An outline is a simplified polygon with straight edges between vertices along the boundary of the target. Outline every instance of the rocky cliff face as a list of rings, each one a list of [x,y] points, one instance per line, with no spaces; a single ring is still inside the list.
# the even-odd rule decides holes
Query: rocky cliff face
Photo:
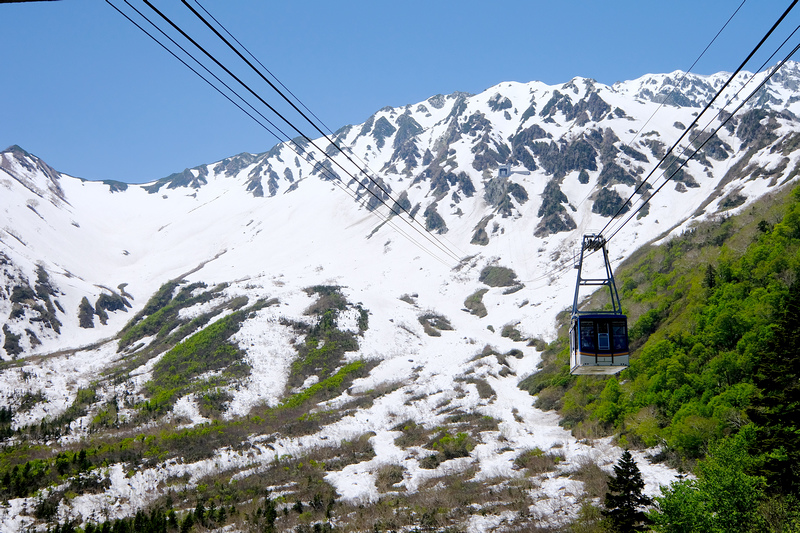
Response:
[[[593,456],[607,467],[618,453],[606,443],[599,459],[590,444],[575,441],[515,387],[519,379],[535,371],[542,344],[554,336],[555,315],[573,302],[572,251],[582,234],[602,228],[633,193],[634,208],[652,195],[652,201],[624,226],[615,220],[611,256],[616,263],[647,242],[689,228],[695,221],[728,216],[796,180],[800,151],[799,65],[792,63],[774,79],[680,170],[674,172],[708,136],[708,130],[693,128],[685,143],[644,182],[726,76],[651,75],[609,87],[581,77],[560,85],[502,83],[478,95],[455,93],[398,108],[382,108],[363,124],[343,127],[332,136],[338,148],[321,139],[279,144],[263,154],[241,154],[142,185],[85,181],[63,175],[16,146],[0,153],[0,359],[0,395],[13,414],[7,428],[55,453],[96,433],[114,442],[159,426],[167,432],[160,451],[90,457],[111,466],[94,471],[98,483],[67,498],[56,488],[50,494],[62,516],[85,517],[98,505],[110,516],[126,516],[157,502],[177,482],[189,496],[199,486],[215,486],[208,476],[225,474],[244,481],[278,468],[273,458],[321,449],[362,446],[370,448],[313,475],[348,505],[373,501],[400,486],[410,494],[431,489],[431,480],[446,475],[501,485],[519,477],[518,459],[534,448],[548,452],[555,472]],[[191,451],[172,446],[171,432],[213,421],[228,425],[217,443],[194,443]],[[21,530],[34,522],[35,492],[21,491],[1,517],[4,529]],[[574,513],[580,481],[565,495],[541,472],[541,484],[525,496]],[[670,473],[661,466],[642,467],[651,491]],[[741,74],[720,101],[721,105],[752,78],[756,83],[764,74]],[[312,497],[278,479],[269,485],[308,503]],[[277,427],[275,409],[289,405],[293,419]],[[389,486],[379,480],[386,465],[401,468]],[[511,504],[497,511],[524,520]],[[445,448],[461,433],[462,449]],[[556,511],[523,515],[550,519]],[[666,185],[661,171],[675,174]]]
[[[330,194],[329,202],[355,214],[361,208],[376,214],[375,226],[387,221],[441,253],[417,233],[421,228],[435,235],[447,235],[460,252],[445,254],[447,263],[459,256],[486,253],[512,234],[538,248],[537,240],[568,248],[585,229],[603,227],[634,191],[633,206],[643,202],[672,173],[671,183],[637,215],[636,225],[659,225],[662,232],[694,215],[708,214],[738,206],[795,176],[797,154],[800,65],[789,63],[679,171],[674,172],[728,115],[722,105],[749,93],[765,74],[741,74],[702,121],[655,173],[655,166],[728,76],[724,73],[707,76],[662,73],[608,86],[581,77],[560,85],[502,83],[480,94],[436,95],[423,102],[398,108],[384,107],[361,125],[345,126],[330,137],[336,146],[323,139],[284,142],[261,154],[241,154],[135,187],[108,180],[101,185],[63,176],[38,158],[15,146],[0,154],[5,213],[0,238],[3,247],[5,287],[2,302],[7,357],[52,348],[47,339],[58,339],[61,327],[73,329],[83,297],[97,310],[98,298],[124,299],[117,286],[127,280],[107,280],[120,264],[153,264],[144,254],[132,258],[130,250],[140,238],[165,255],[174,244],[162,234],[165,228],[191,224],[193,208],[182,218],[180,204],[209,195],[219,205],[245,194],[267,209],[281,211],[279,196],[289,195],[297,202],[325,201],[309,190],[323,183],[340,185],[355,203],[342,194]],[[180,267],[187,269],[223,251],[212,245]],[[50,303],[32,289],[44,274],[52,285]],[[110,253],[122,227],[129,243]],[[70,291],[57,298],[64,279],[72,279]],[[279,228],[290,232],[304,220]],[[83,253],[76,254],[72,242],[79,242]],[[154,280],[142,289],[155,290]],[[90,265],[91,275],[79,274]]]

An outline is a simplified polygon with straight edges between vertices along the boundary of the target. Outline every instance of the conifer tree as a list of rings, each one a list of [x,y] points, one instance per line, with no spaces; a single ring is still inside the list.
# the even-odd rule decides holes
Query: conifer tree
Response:
[[[800,281],[795,281],[790,287],[787,294],[776,308],[777,320],[774,337],[767,349],[760,353],[756,363],[754,382],[761,390],[748,414],[758,426],[755,450],[763,454],[764,462],[761,473],[768,479],[770,492],[800,493],[800,482],[797,477],[800,470],[800,413],[800,381],[798,377],[798,366],[797,351],[800,344],[800,315],[797,310],[800,299]]]
[[[614,475],[609,479],[608,486],[609,491],[605,495],[603,514],[615,531],[623,532],[646,531],[649,520],[641,508],[652,504],[652,500],[643,494],[644,484],[640,471],[630,452],[626,450],[614,468]]]
[[[202,502],[203,501],[198,501],[194,513],[196,522],[206,528],[206,510]]]

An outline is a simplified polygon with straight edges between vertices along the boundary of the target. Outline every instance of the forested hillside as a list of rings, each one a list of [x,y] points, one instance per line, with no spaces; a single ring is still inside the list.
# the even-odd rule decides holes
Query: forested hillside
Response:
[[[792,506],[798,493],[798,450],[800,443],[800,387],[797,376],[798,319],[800,292],[800,187],[781,196],[766,197],[743,214],[696,226],[678,238],[642,250],[619,268],[616,275],[625,311],[629,314],[631,342],[635,349],[630,367],[617,377],[569,376],[566,334],[548,348],[543,370],[520,384],[537,397],[537,405],[546,409],[557,409],[576,436],[615,435],[621,446],[635,448],[661,446],[664,460],[698,475],[698,481],[685,481],[668,489],[660,503],[659,527],[665,531],[734,530],[748,531],[777,530],[799,521]],[[602,295],[598,295],[590,305],[603,305]]]
[[[676,486],[675,495],[698,494],[698,506],[720,516],[704,499],[719,486],[701,484],[720,465],[750,499],[738,507],[759,512],[774,491],[793,479],[793,451],[780,452],[793,430],[780,410],[796,386],[790,370],[768,362],[768,355],[787,365],[792,349],[790,302],[797,271],[797,223],[798,197],[789,194],[800,173],[800,63],[786,63],[777,77],[764,72],[701,76],[676,72],[607,85],[582,77],[559,84],[502,82],[478,94],[437,95],[409,105],[381,108],[364,123],[340,128],[331,139],[295,139],[260,154],[242,153],[140,185],[72,178],[16,145],[0,153],[0,317],[0,521],[0,532],[92,530],[157,531],[560,531],[579,526],[603,505],[609,475],[626,447],[630,453],[625,472],[638,488],[634,468],[640,469],[644,503],[687,471],[699,475],[697,485]],[[612,257],[633,334],[634,365],[617,379],[572,378],[557,334],[559,313],[573,300],[573,248],[586,232],[611,227]],[[689,507],[663,501],[664,525]],[[756,94],[739,112],[721,102]],[[704,116],[703,105],[724,86],[710,112],[726,123]],[[615,216],[627,197],[634,203],[623,219]],[[758,522],[726,511],[738,523]]]

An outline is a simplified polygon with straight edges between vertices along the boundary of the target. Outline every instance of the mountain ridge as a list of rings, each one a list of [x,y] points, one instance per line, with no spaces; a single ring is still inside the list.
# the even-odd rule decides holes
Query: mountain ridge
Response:
[[[675,72],[608,86],[580,77],[560,85],[504,82],[476,95],[455,93],[396,108],[382,108],[363,124],[343,127],[334,135],[343,149],[367,162],[380,189],[340,155],[333,155],[343,168],[323,160],[307,142],[280,143],[262,154],[243,153],[139,185],[87,181],[59,174],[33,155],[15,147],[2,153],[3,224],[0,228],[0,315],[4,316],[0,392],[14,411],[10,427],[59,451],[80,444],[97,432],[109,439],[151,431],[154,424],[176,432],[247,422],[251,435],[185,461],[164,436],[165,461],[107,455],[109,469],[94,471],[108,488],[57,501],[58,516],[88,518],[90,509],[115,506],[108,516],[128,516],[160,499],[159,479],[188,476],[182,490],[195,491],[210,470],[248,478],[250,469],[271,469],[274,457],[364,440],[376,455],[324,472],[324,479],[343,502],[377,501],[377,469],[400,465],[403,491],[424,493],[427,482],[452,472],[475,484],[498,478],[520,481],[516,460],[533,447],[563,459],[563,469],[591,456],[607,468],[619,452],[609,442],[579,443],[560,427],[554,415],[536,410],[516,382],[536,371],[543,344],[555,337],[555,316],[573,300],[572,253],[581,234],[601,228],[695,116],[696,106],[725,76],[687,76],[683,95],[657,112],[651,130],[626,143],[658,107],[662,89],[676,84]],[[610,243],[614,264],[648,242],[687,230],[695,221],[722,218],[795,181],[800,160],[800,105],[790,93],[799,76],[794,62],[778,80],[767,85],[755,106],[733,120]],[[171,392],[164,360],[184,364],[182,343],[201,345],[212,330],[226,332],[214,345],[231,365],[192,370],[192,379]],[[572,517],[584,485],[574,480],[565,492],[548,473],[532,491],[545,504],[528,506],[535,517],[558,524],[557,508],[567,506]],[[313,431],[283,434],[251,421],[312,398],[314,405],[295,415],[324,418]],[[3,526],[16,531],[37,521],[20,510],[39,505],[33,492],[13,498]],[[676,472],[649,462],[642,468],[651,493]],[[493,268],[511,270],[511,284],[487,283]],[[31,429],[60,421],[51,437],[41,437]],[[469,437],[456,452],[446,446],[461,432]],[[760,75],[741,74],[730,90],[735,90]],[[398,431],[416,445],[395,445]],[[130,345],[120,341],[131,329],[138,332]],[[408,211],[393,213],[375,197]],[[654,190],[644,186],[635,198],[642,201]],[[307,504],[314,494],[296,493]],[[363,407],[337,409],[354,401]],[[680,154],[665,166],[680,165]],[[356,203],[341,192],[347,186]]]

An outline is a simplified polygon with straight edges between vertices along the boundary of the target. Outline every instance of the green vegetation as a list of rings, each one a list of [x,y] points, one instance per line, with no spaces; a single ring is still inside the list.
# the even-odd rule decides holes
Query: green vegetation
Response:
[[[305,342],[295,344],[298,356],[292,364],[288,384],[290,388],[300,387],[309,376],[316,376],[319,380],[318,385],[332,377],[332,373],[341,366],[346,352],[358,351],[359,345],[355,333],[339,330],[337,324],[340,312],[351,306],[337,286],[314,286],[305,290],[310,295],[317,295],[317,300],[304,313],[313,316],[315,320],[314,326],[303,323],[286,323],[300,333],[306,334]],[[360,332],[368,328],[368,312],[359,306],[354,307],[359,314],[358,323]]]
[[[156,335],[158,339],[162,339],[176,327],[182,323],[178,318],[178,311],[183,308],[190,307],[199,303],[210,301],[215,295],[209,290],[195,296],[191,296],[192,292],[207,285],[200,283],[195,283],[182,287],[173,298],[173,293],[179,286],[181,282],[173,280],[163,285],[150,299],[142,310],[122,330],[122,336],[119,341],[119,350],[126,348],[135,342],[147,336]],[[197,328],[203,324],[196,324]]]
[[[496,397],[496,392],[486,380],[479,378],[471,377],[464,380],[465,383],[469,383],[475,385],[480,398],[483,399],[490,399]]]
[[[426,334],[430,336],[437,337],[441,336],[441,331],[454,329],[447,318],[441,315],[431,312],[427,312],[419,317],[418,320]]]
[[[233,398],[232,393],[220,388],[208,391],[198,398],[198,407],[201,415],[207,418],[218,418],[225,410],[226,406]]]
[[[45,418],[39,423],[18,428],[15,433],[27,439],[49,439],[58,438],[69,433],[71,423],[81,417],[86,415],[89,407],[98,399],[93,386],[87,388],[79,388],[72,404],[61,415]],[[47,400],[41,391],[33,393],[29,392],[22,396],[19,403],[18,412],[27,411],[37,404]]]
[[[244,296],[228,300],[222,298],[224,285],[206,291],[203,282],[184,285],[178,281],[170,281],[162,286],[150,299],[145,306],[121,331],[118,350],[128,353],[108,375],[113,379],[124,380],[132,370],[166,351],[166,355],[154,368],[154,379],[146,385],[150,400],[140,405],[140,416],[151,417],[162,413],[177,399],[177,395],[194,391],[203,392],[222,386],[249,373],[249,368],[241,362],[239,350],[227,340],[250,314],[264,307],[276,304],[276,299],[262,300],[245,309],[248,301]],[[180,310],[219,299],[220,300],[206,312],[194,318],[181,318]],[[223,369],[227,370],[202,383],[191,383],[199,374]],[[226,310],[234,311],[203,329],[216,315],[224,314]]]
[[[413,420],[409,420],[393,428],[393,431],[398,431],[402,432],[402,435],[396,438],[394,442],[399,448],[407,448],[411,446],[422,446],[428,442],[431,432],[421,425],[417,424]]]
[[[445,431],[441,431],[425,446],[438,452],[425,457],[420,462],[421,467],[427,469],[433,469],[437,467],[444,461],[461,457],[468,457],[472,449],[474,449],[476,443],[472,437],[466,432],[459,432],[454,436]]]
[[[91,424],[91,429],[96,431],[102,428],[109,428],[116,427],[119,422],[119,404],[116,396],[100,408],[93,418]]]
[[[515,324],[507,324],[502,328],[501,332],[501,336],[507,338],[511,339],[513,341],[518,342],[527,341],[528,339],[524,337],[522,333],[517,329]]]
[[[608,491],[605,496],[603,514],[613,531],[623,531],[627,532],[646,531],[649,520],[642,509],[652,504],[652,499],[642,493],[645,485],[637,465],[630,452],[626,450],[614,468],[614,475],[608,480]]]
[[[650,446],[663,442],[683,457],[699,457],[709,441],[733,432],[748,420],[747,410],[759,393],[753,382],[756,366],[773,338],[779,310],[789,304],[790,282],[800,267],[797,255],[800,239],[797,228],[800,208],[795,192],[783,221],[772,226],[752,216],[746,220],[729,219],[701,227],[656,249],[645,251],[633,263],[618,272],[622,298],[630,316],[639,317],[629,330],[633,347],[638,349],[629,369],[622,374],[623,385],[616,379],[575,378],[568,375],[564,359],[525,383],[526,388],[540,394],[540,404],[549,400],[560,389],[563,397],[552,405],[560,409],[567,427],[595,424],[602,433],[624,428],[622,435],[629,444]],[[741,240],[752,240],[745,253],[736,259],[734,249],[723,243],[735,236],[737,249]],[[695,267],[699,259],[707,261],[718,259],[700,269]],[[566,346],[553,346],[563,358]]]
[[[380,492],[388,492],[394,490],[405,490],[405,487],[395,487],[395,485],[403,481],[404,477],[404,468],[400,465],[394,464],[390,464],[382,467],[378,470],[376,478],[376,486]]]
[[[515,468],[526,470],[527,475],[531,476],[555,470],[558,464],[564,460],[563,454],[559,453],[546,453],[537,447],[523,452],[515,459],[514,464]]]
[[[482,318],[488,315],[488,311],[482,301],[483,296],[487,293],[489,289],[479,289],[465,300],[464,305],[465,307],[470,313]]]
[[[491,287],[507,287],[516,285],[518,283],[516,279],[516,273],[511,269],[500,266],[493,266],[491,265],[484,268],[479,275],[479,281]]]
[[[285,495],[275,498],[261,486],[252,483],[242,484],[230,479],[223,485],[218,479],[213,487],[206,486],[192,499],[181,494],[179,502],[175,502],[172,496],[162,499],[148,510],[138,510],[134,516],[98,522],[88,521],[82,529],[76,529],[76,522],[57,522],[54,529],[47,529],[55,533],[114,533],[123,532],[186,533],[193,531],[226,530],[232,527],[237,530],[254,531],[273,533],[278,531],[323,532],[333,531],[330,521],[333,515],[336,493],[322,478],[325,472],[325,464],[312,459],[305,464],[299,460],[285,459],[271,465],[270,474],[275,477],[301,476],[304,481],[296,486],[294,505],[290,505]],[[39,518],[55,518],[56,507],[52,513],[36,513]],[[350,452],[355,446],[349,444],[342,447],[343,451]],[[44,508],[45,499],[38,507]],[[283,470],[284,475],[274,476]]]
[[[171,406],[178,397],[185,394],[196,384],[194,378],[204,373],[216,370],[225,369],[224,375],[230,379],[243,377],[249,373],[249,367],[241,361],[242,354],[240,350],[227,340],[240,328],[250,309],[236,312],[218,320],[175,346],[162,357],[153,368],[153,379],[147,383],[146,388],[150,398],[141,408],[146,411],[160,413]]]
[[[48,459],[31,459],[11,465],[9,459],[16,454],[24,458],[32,449],[23,447],[19,447],[15,449],[6,449],[0,462],[0,496],[4,501],[10,498],[28,497],[41,488],[57,482],[62,482],[79,474],[91,470],[93,465],[85,449],[73,452],[61,452]]]
[[[34,392],[28,391],[23,394],[18,403],[17,408],[17,412],[23,412],[28,411],[32,408],[39,403],[47,401],[46,397],[42,391],[40,390]]]
[[[166,353],[154,366],[152,379],[146,384],[145,388],[150,398],[139,407],[142,412],[152,416],[164,413],[181,396],[195,390],[212,389],[249,375],[249,366],[242,360],[243,352],[234,344],[229,341],[230,337],[237,332],[246,318],[253,313],[268,305],[268,301],[260,301],[254,305],[225,316],[179,343]],[[195,379],[207,372],[222,371],[208,380],[199,382]]]
[[[767,502],[765,498],[765,478],[752,473],[758,471],[759,457],[750,452],[757,443],[753,426],[747,426],[735,436],[721,441],[714,445],[706,458],[699,462],[695,470],[697,479],[679,481],[662,488],[662,495],[656,498],[657,506],[651,514],[656,530],[669,533],[685,531],[740,532],[771,531],[796,531],[800,524],[800,514],[795,506],[766,508],[775,505],[776,501]]]
[[[663,446],[663,457],[678,467],[693,468],[698,480],[675,483],[659,498],[654,517],[657,531],[779,531],[800,525],[794,504],[800,494],[796,473],[800,467],[800,433],[794,421],[800,418],[800,385],[797,379],[796,348],[800,339],[797,304],[800,299],[800,187],[783,196],[765,199],[739,216],[703,224],[659,247],[642,250],[617,272],[623,305],[631,321],[630,336],[634,352],[630,366],[617,379],[568,375],[566,335],[548,348],[542,372],[522,381],[521,386],[538,395],[537,406],[560,411],[564,425],[580,438],[614,434],[621,445],[638,447]],[[595,295],[595,304],[602,307],[607,296]]]
[[[14,434],[11,426],[13,419],[13,410],[9,407],[3,405],[0,409],[0,441],[5,439]]]
[[[453,436],[446,434],[442,435],[431,443],[432,448],[442,453],[443,457],[447,460],[460,457],[468,457],[470,452],[475,447],[475,443],[468,433],[460,432]]]
[[[345,364],[339,360],[323,373],[312,361],[326,346],[358,349],[357,335],[368,328],[368,311],[347,301],[338,287],[322,286],[308,288],[307,293],[319,296],[306,312],[318,319],[312,324],[291,324],[310,339],[303,371],[316,371],[321,380],[306,389],[285,396],[278,406],[256,406],[248,416],[178,429],[179,420],[166,420],[157,427],[136,427],[142,418],[161,414],[181,395],[194,392],[203,415],[218,418],[231,396],[226,384],[247,369],[241,362],[241,353],[229,339],[247,318],[273,301],[260,301],[246,309],[241,299],[215,306],[211,313],[230,307],[238,308],[193,334],[180,334],[190,322],[180,322],[176,309],[192,298],[190,291],[208,301],[208,297],[198,293],[199,286],[178,291],[178,284],[166,285],[146,306],[149,316],[141,312],[127,328],[128,333],[155,316],[166,333],[151,343],[161,347],[175,343],[153,367],[152,379],[144,388],[151,398],[138,406],[143,417],[132,421],[120,420],[120,408],[133,406],[129,398],[112,397],[100,403],[94,386],[79,390],[75,400],[63,415],[16,431],[9,430],[14,411],[0,408],[0,431],[24,438],[0,449],[0,499],[38,497],[30,512],[38,519],[55,525],[59,503],[76,495],[105,490],[109,484],[103,467],[122,462],[130,472],[174,457],[191,462],[213,456],[221,446],[247,451],[252,434],[293,436],[309,435],[374,399],[395,389],[397,384],[358,394],[335,410],[317,410],[318,402],[337,396],[357,378],[366,376],[376,363],[358,360]],[[329,531],[336,493],[323,479],[326,473],[375,456],[367,436],[318,450],[298,459],[276,457],[265,474],[276,484],[291,485],[291,490],[275,500],[264,496],[263,475],[234,480],[235,471],[211,474],[211,481],[189,492],[167,491],[147,509],[125,519],[82,525],[84,531],[198,531],[230,525],[261,530]],[[90,436],[76,444],[50,443],[33,446],[37,439],[50,440],[64,434],[71,422],[87,414],[89,406],[97,406],[90,421]],[[339,311],[354,311],[358,329],[354,334],[335,328]],[[77,523],[57,523],[57,531],[76,531]],[[133,346],[128,361],[151,349]],[[43,488],[50,488],[45,497],[36,496]],[[21,402],[35,402],[41,393]],[[291,495],[295,504],[285,500]]]
[[[416,294],[404,294],[399,297],[399,301],[400,300],[411,305],[416,305],[416,298],[419,296]]]
[[[250,416],[224,422],[216,421],[186,429],[177,429],[170,425],[131,437],[124,437],[112,434],[82,443],[82,447],[69,451],[58,452],[46,447],[33,447],[26,444],[7,446],[0,451],[0,498],[31,496],[41,489],[66,480],[78,483],[77,474],[91,471],[98,467],[125,461],[130,469],[149,462],[179,457],[186,461],[195,461],[212,456],[218,448],[225,446],[240,446],[253,433],[267,434],[277,432],[287,436],[309,434],[318,430],[325,414],[316,414],[317,420],[312,420],[307,413],[316,403],[339,393],[357,378],[366,375],[373,366],[362,361],[356,361],[344,367],[332,377],[304,391],[288,397],[279,406],[256,408]],[[85,406],[96,399],[93,390],[81,389],[78,397],[65,415],[51,424],[63,424],[81,413],[85,414]],[[72,488],[76,493],[86,492],[90,487],[77,486]],[[95,419],[111,416],[102,412]],[[343,415],[338,412],[330,414],[329,418]]]
[[[329,395],[332,392],[341,390],[344,381],[348,376],[364,367],[364,362],[359,360],[348,364],[344,366],[333,375],[320,382],[319,382],[296,394],[289,397],[282,402],[280,407],[289,408],[298,407],[310,399],[324,392]]]
[[[318,285],[307,288],[305,291],[309,296],[314,295],[318,296],[318,300],[305,311],[305,315],[321,315],[327,311],[331,310],[342,311],[346,309],[348,305],[347,300],[341,292],[341,287],[337,286]]]

